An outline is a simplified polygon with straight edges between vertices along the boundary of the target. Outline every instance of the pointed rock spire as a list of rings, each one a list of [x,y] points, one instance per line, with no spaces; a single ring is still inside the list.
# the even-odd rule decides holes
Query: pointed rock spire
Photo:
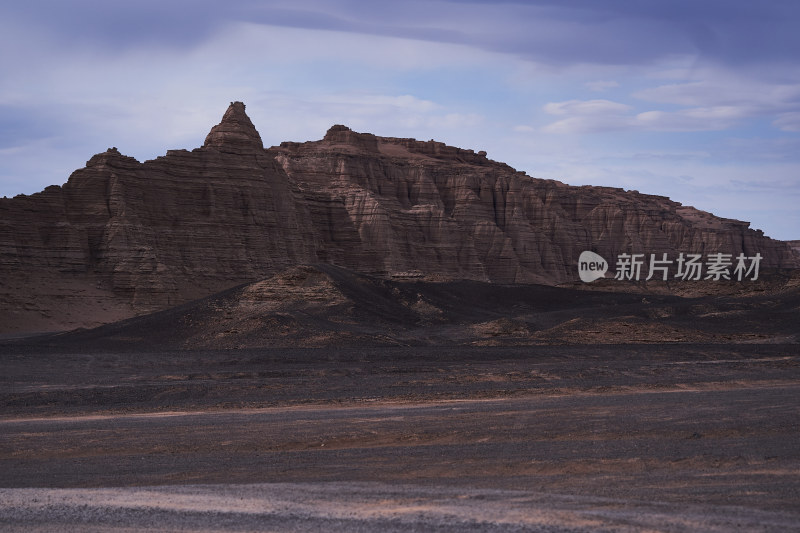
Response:
[[[211,129],[204,142],[204,147],[213,147],[223,152],[240,153],[246,153],[258,150],[263,150],[263,144],[259,134],[245,111],[245,103],[236,101],[231,103],[224,115],[221,122]]]

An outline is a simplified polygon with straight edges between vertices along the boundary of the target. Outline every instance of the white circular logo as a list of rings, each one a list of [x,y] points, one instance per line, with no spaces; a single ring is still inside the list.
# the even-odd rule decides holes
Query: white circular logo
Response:
[[[608,269],[608,263],[602,256],[590,251],[585,251],[580,254],[578,262],[578,269],[580,278],[582,281],[587,283],[592,282],[604,276]]]

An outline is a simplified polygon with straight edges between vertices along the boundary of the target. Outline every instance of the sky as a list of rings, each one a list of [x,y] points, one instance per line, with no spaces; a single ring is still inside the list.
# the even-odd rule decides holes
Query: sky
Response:
[[[69,0],[0,1],[0,197],[34,193],[51,184],[62,184],[93,155],[112,146],[141,161],[163,155],[170,149],[198,147],[232,100],[243,101],[266,146],[320,139],[332,124],[344,124],[359,132],[437,141],[478,151],[538,178],[555,179],[574,185],[603,185],[662,195],[723,217],[745,220],[775,239],[800,239],[800,31],[800,3],[793,0],[543,0],[527,1],[437,0],[415,1],[312,0],[270,1],[240,0]]]

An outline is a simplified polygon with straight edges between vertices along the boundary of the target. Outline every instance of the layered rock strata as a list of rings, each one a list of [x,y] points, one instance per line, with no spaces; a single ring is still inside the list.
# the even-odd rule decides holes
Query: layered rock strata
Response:
[[[593,250],[610,260],[622,253],[666,254],[675,259],[679,253],[763,255],[762,266],[791,267],[798,263],[788,244],[768,238],[745,222],[720,218],[663,197],[604,187],[572,187],[556,181],[537,179],[487,158],[485,153],[451,147],[434,141],[422,142],[413,139],[385,138],[356,133],[341,125],[332,127],[321,142],[286,143],[268,150],[302,189],[333,200],[346,211],[346,222],[358,231],[358,243],[379,255],[377,266],[351,256],[340,263],[359,272],[369,270],[397,276],[412,271],[454,279],[470,279],[506,283],[557,283],[576,278],[577,259],[583,250]],[[314,217],[325,228],[336,222],[332,218]]]
[[[603,187],[573,187],[554,181],[537,179],[487,158],[485,153],[451,147],[438,142],[378,137],[334,125],[320,142],[286,143],[266,149],[240,101],[233,103],[199,149],[170,151],[155,160],[140,162],[112,148],[89,159],[85,168],[75,171],[64,186],[50,186],[40,193],[0,200],[0,305],[2,331],[57,329],[98,324],[133,314],[165,308],[242,283],[262,279],[296,264],[328,263],[363,273],[395,278],[468,279],[504,283],[559,283],[575,279],[576,260],[583,250],[593,250],[610,259],[623,252],[762,254],[762,267],[795,267],[798,259],[788,244],[770,239],[744,222],[716,217],[665,198]]]

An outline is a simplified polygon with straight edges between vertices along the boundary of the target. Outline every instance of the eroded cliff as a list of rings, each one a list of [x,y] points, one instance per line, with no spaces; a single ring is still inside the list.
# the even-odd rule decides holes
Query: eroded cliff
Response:
[[[718,218],[665,198],[601,187],[572,187],[555,181],[535,179],[478,153],[437,143],[362,134],[337,124],[320,141],[282,144],[266,150],[242,103],[234,101],[199,149],[170,151],[155,160],[140,162],[112,148],[89,159],[85,168],[75,171],[63,187],[52,186],[37,194],[0,200],[0,329],[4,331],[39,331],[95,325],[174,305],[246,282],[263,279],[296,264],[326,263],[377,276],[556,284],[574,280],[577,259],[582,250],[593,250],[610,259],[623,252],[762,254],[762,267],[795,267],[798,262],[790,246],[751,229],[746,222]]]

